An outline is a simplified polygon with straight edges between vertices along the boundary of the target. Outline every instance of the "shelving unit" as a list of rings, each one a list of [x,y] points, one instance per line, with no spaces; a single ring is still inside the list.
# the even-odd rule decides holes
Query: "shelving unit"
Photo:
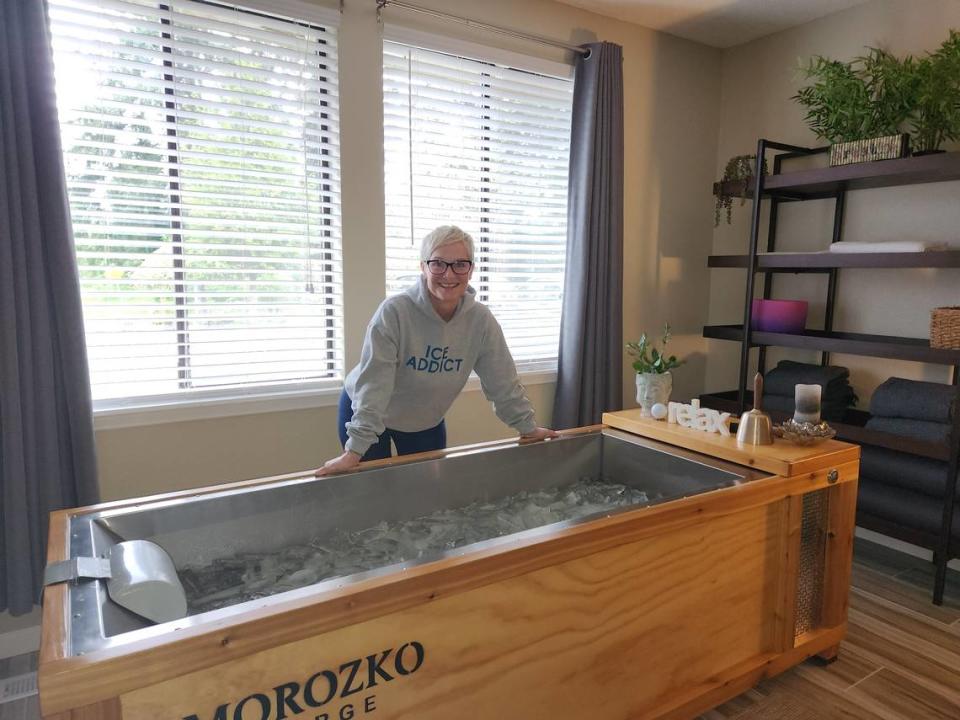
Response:
[[[931,349],[929,339],[833,331],[833,324],[839,270],[844,268],[889,269],[914,268],[960,268],[960,250],[902,253],[776,252],[776,235],[779,203],[820,199],[834,199],[834,222],[831,243],[841,240],[846,193],[855,190],[960,180],[960,152],[947,153],[849,165],[782,172],[783,161],[826,153],[830,148],[805,148],[759,139],[754,176],[745,182],[714,184],[715,194],[721,187],[727,195],[739,196],[746,190],[753,200],[748,254],[709,256],[708,268],[744,268],[747,272],[742,324],[704,326],[703,337],[739,342],[741,351],[737,389],[701,395],[703,406],[739,414],[752,407],[752,394],[746,389],[751,349],[758,348],[758,369],[764,372],[767,346],[812,349],[821,352],[821,364],[826,365],[832,352],[952,366],[952,384],[957,385],[960,374],[960,350]],[[947,564],[952,557],[960,557],[960,543],[951,538],[960,450],[960,407],[954,407],[951,437],[947,443],[925,442],[864,428],[870,414],[850,408],[840,423],[833,422],[841,439],[942,461],[947,465],[941,531],[936,535],[896,524],[858,511],[858,525],[932,549],[936,566],[933,601],[942,604]],[[771,298],[773,275],[779,273],[816,273],[828,275],[824,328],[797,334],[751,331],[753,297]],[[759,252],[762,200],[771,201],[765,251]],[[772,174],[762,175],[762,161],[770,151],[774,152]],[[761,293],[756,295],[756,275],[764,277]],[[776,421],[786,419],[782,413],[770,412]]]

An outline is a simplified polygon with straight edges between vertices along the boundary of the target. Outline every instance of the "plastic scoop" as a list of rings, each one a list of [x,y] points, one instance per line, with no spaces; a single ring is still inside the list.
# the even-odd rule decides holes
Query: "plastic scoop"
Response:
[[[155,623],[161,623],[182,618],[187,615],[187,603],[184,590],[179,580],[173,561],[164,549],[155,543],[145,540],[132,540],[119,543],[112,547],[110,557],[110,577],[107,581],[107,590],[111,599],[123,607]]]

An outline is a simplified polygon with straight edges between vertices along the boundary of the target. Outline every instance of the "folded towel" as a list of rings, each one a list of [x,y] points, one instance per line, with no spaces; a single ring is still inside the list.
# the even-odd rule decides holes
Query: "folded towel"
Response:
[[[885,484],[919,492],[929,496],[942,498],[947,474],[947,463],[873,446],[862,446],[860,473],[861,483],[868,481],[877,481]],[[960,498],[960,484],[956,493]]]
[[[849,371],[846,367],[838,366],[823,366],[786,360],[781,360],[775,368],[767,373],[764,378],[764,389],[774,395],[793,396],[795,392],[795,384],[817,384],[822,386],[824,396],[837,392],[848,386]]]
[[[887,520],[901,527],[929,533],[938,536],[942,526],[943,500],[914,491],[896,487],[879,482],[865,481],[861,475],[856,505],[857,512]],[[960,518],[955,511],[952,533],[954,538],[960,540]]]
[[[942,443],[948,441],[952,428],[951,424],[912,419],[900,418],[872,417],[865,425],[866,429],[873,430],[925,441]]]
[[[872,397],[870,405],[870,414],[876,417],[907,418],[947,424],[952,421],[951,404],[957,396],[957,387],[939,383],[909,380],[895,377],[891,377],[877,388]]]
[[[938,535],[942,525],[943,504],[942,499],[934,498],[912,490],[907,490],[882,483],[869,481],[861,474],[856,505],[857,511],[891,521],[897,525]],[[955,511],[952,532],[953,538],[960,540],[960,513]]]
[[[771,395],[764,392],[762,403],[762,409],[770,411],[778,411],[792,416],[795,411],[794,398],[780,395]],[[825,401],[821,403],[821,416],[823,420],[833,420],[838,421],[842,420],[848,408],[854,402],[842,400],[843,401]]]
[[[830,245],[829,252],[850,253],[902,252],[942,251],[948,248],[947,243],[928,241],[901,241],[879,242],[864,242],[840,241]]]

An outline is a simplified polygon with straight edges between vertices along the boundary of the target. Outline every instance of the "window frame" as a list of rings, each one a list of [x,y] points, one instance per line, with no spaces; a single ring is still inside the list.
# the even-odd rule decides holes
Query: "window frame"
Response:
[[[343,377],[336,379],[324,379],[301,381],[282,381],[259,385],[237,385],[220,388],[199,388],[186,392],[96,399],[92,404],[95,429],[100,430],[248,414],[255,414],[336,405],[342,388]],[[235,6],[244,10],[287,21],[329,27],[336,33],[338,54],[342,15],[334,9],[299,0],[211,0],[211,4],[227,7]],[[340,85],[338,72],[337,81],[339,106]],[[340,353],[345,355],[345,348],[341,347]],[[342,254],[342,229],[341,225],[341,250]]]
[[[197,390],[188,399],[165,396],[145,396],[97,402],[94,407],[94,426],[97,431],[248,415],[336,407],[342,388],[341,382],[333,387],[326,381],[322,383],[305,383],[237,388],[226,390]],[[383,35],[378,40],[379,50],[377,57],[382,59],[382,40],[421,45],[426,48],[506,65],[558,77],[573,79],[573,64],[467,41],[454,37],[422,31],[392,23],[384,24]],[[291,20],[328,25],[338,31],[338,48],[342,48],[341,35],[341,15],[336,9],[300,0],[238,0],[236,4],[252,10]],[[522,384],[530,386],[554,383],[558,377],[555,370],[520,370]],[[479,379],[472,373],[463,392],[477,392],[481,390]],[[348,346],[351,328],[344,322]],[[347,363],[345,371],[350,369],[349,353],[345,347]],[[349,282],[345,261],[344,286]],[[342,82],[339,82],[341,99],[344,95]],[[382,130],[377,141],[383,145]],[[382,115],[382,95],[379,109]]]
[[[226,395],[221,393],[204,397],[192,397],[189,402],[164,402],[157,396],[150,404],[130,403],[94,411],[94,426],[96,431],[248,415],[304,410],[337,406],[343,387],[311,387],[301,384],[287,391],[278,391],[276,385],[257,393],[248,388],[245,394]],[[531,371],[519,372],[523,385],[530,386],[553,383],[558,375],[552,370]],[[479,377],[472,373],[462,392],[476,392],[482,389]]]
[[[536,55],[532,55],[474,42],[451,36],[422,31],[397,23],[384,23],[380,49],[382,58],[384,43],[398,43],[414,46],[424,50],[455,55],[481,63],[491,63],[566,80],[573,82],[575,67],[572,61],[563,62]],[[517,367],[518,374],[524,384],[530,385],[557,381],[557,369],[543,368],[540,364],[530,368]],[[478,377],[472,372],[466,389],[471,389],[471,385]]]
[[[382,41],[414,45],[423,49],[457,55],[483,63],[494,63],[509,66],[518,69],[572,81],[574,77],[574,65],[570,62],[563,62],[474,42],[450,36],[427,32],[396,23],[385,23],[383,33]]]

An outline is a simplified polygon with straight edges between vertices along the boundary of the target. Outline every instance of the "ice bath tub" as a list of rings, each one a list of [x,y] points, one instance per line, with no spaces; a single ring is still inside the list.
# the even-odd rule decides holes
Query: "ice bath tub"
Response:
[[[147,539],[163,546],[184,578],[189,567],[306,543],[321,545],[336,534],[417,518],[443,510],[602,477],[644,492],[649,501],[445,549],[291,590],[265,588],[259,598],[155,625],[112,603],[101,579],[49,586],[45,592],[40,674],[41,709],[45,717],[228,720],[334,719],[615,718],[692,716],[813,654],[833,655],[844,629],[859,449],[834,441],[814,449],[767,448],[750,453],[691,432],[621,413],[604,418],[635,433],[604,427],[571,433],[559,440],[528,445],[506,442],[451,450],[419,457],[365,464],[359,472],[326,479],[288,476],[58,513],[52,517],[49,561],[102,555],[120,540]]]

